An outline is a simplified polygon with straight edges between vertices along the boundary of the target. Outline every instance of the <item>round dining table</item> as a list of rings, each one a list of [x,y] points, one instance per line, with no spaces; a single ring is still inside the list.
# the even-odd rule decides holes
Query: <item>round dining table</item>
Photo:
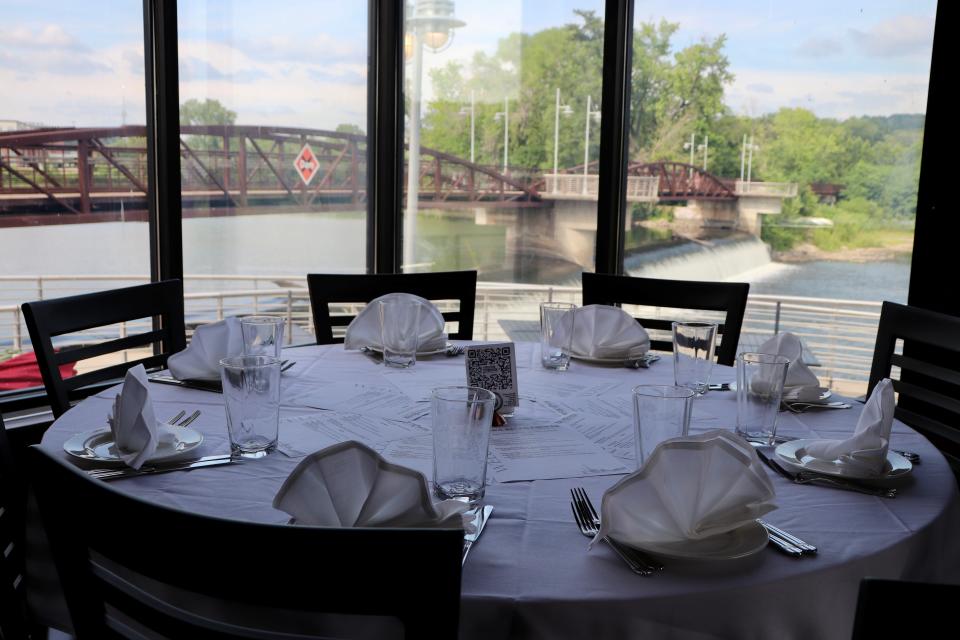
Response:
[[[493,431],[485,499],[495,509],[465,563],[462,576],[461,638],[504,638],[850,638],[860,579],[867,577],[960,583],[960,503],[956,483],[946,461],[928,440],[900,422],[894,424],[890,448],[913,451],[921,456],[892,499],[821,486],[795,484],[769,470],[778,506],[764,520],[818,547],[818,554],[794,559],[771,546],[743,559],[665,562],[663,570],[646,577],[635,575],[607,545],[589,546],[571,516],[571,489],[581,486],[598,506],[605,490],[635,468],[631,389],[640,384],[673,384],[671,357],[637,369],[574,360],[566,372],[541,368],[537,344],[516,343],[519,405],[506,427]],[[365,442],[391,461],[432,474],[429,394],[433,387],[466,383],[464,356],[420,358],[411,369],[387,369],[371,354],[344,350],[342,345],[287,348],[283,357],[296,363],[283,374],[278,450],[266,457],[235,464],[122,479],[112,485],[141,498],[193,512],[243,520],[284,524],[290,517],[271,506],[279,487],[304,456],[345,439]],[[215,392],[152,383],[151,396],[158,419],[199,409],[201,414],[190,426],[205,436],[197,456],[230,452],[223,396]],[[842,438],[852,433],[863,405],[851,400],[852,408],[779,414],[778,434],[803,438]],[[41,447],[69,459],[62,446],[74,434],[106,427],[106,418],[119,386],[84,400],[57,420],[44,436]],[[43,620],[64,620],[51,563],[41,544],[28,549],[32,605]],[[694,401],[690,433],[735,428],[735,391],[711,391]],[[734,368],[715,365],[711,382],[732,382]]]

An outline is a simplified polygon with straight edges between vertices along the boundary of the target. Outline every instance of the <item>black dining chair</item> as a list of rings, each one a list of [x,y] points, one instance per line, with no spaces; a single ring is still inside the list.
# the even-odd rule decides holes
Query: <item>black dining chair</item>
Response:
[[[26,603],[26,585],[24,559],[25,516],[27,495],[26,482],[15,461],[2,416],[0,416],[0,552],[0,629],[0,639],[46,638],[46,630],[32,624]]]
[[[22,308],[54,417],[58,417],[68,410],[73,392],[85,386],[121,378],[129,368],[141,363],[148,368],[163,368],[169,355],[185,348],[184,305],[182,284],[179,279],[158,282],[106,291],[25,303]],[[157,344],[161,346],[147,356],[110,365],[64,379],[59,368],[65,364],[139,348],[152,347]],[[89,331],[135,321],[142,321],[103,331],[116,332],[120,337],[104,340]],[[85,339],[76,336],[68,340],[65,336],[85,331],[89,337]],[[60,348],[54,347],[54,338],[59,338]],[[146,324],[145,330],[138,330],[141,324]]]
[[[956,615],[953,606],[960,598],[960,585],[927,583],[873,578],[863,578],[860,583],[852,640],[875,640],[879,638],[947,638],[958,632]]]
[[[343,313],[331,314],[330,305],[349,303],[367,303],[380,296],[395,292],[410,293],[432,301],[459,301],[459,308],[455,311],[443,311],[445,322],[457,322],[457,330],[449,335],[451,339],[472,340],[473,336],[477,275],[476,271],[396,274],[308,274],[307,279],[314,322],[317,344],[332,344],[345,342],[342,334],[334,336],[333,327],[347,327],[355,316]]]
[[[347,616],[359,624],[370,624],[369,618],[358,622],[355,616],[374,616],[380,623],[376,637],[385,629],[405,638],[456,638],[458,630],[463,529],[331,528],[248,522],[197,514],[154,504],[129,495],[34,446],[29,449],[32,482],[76,635],[81,640],[126,637],[204,638],[327,637],[319,615],[335,613],[341,626]]]
[[[927,437],[944,455],[956,475],[960,480],[960,363],[960,318],[920,308],[885,301],[882,306],[867,393],[868,398],[881,379],[890,377],[893,366],[900,368],[900,379],[893,380],[893,386],[898,395],[895,417]],[[897,352],[897,340],[903,340],[901,352]]]
[[[676,309],[719,312],[725,313],[723,322],[718,323],[719,344],[716,348],[717,362],[731,367],[735,361],[749,290],[749,284],[671,280],[600,274],[584,272],[582,276],[583,305],[599,304],[619,306],[625,304]],[[670,332],[672,320],[660,318],[636,318],[645,329]],[[672,340],[651,339],[651,349],[672,352]]]

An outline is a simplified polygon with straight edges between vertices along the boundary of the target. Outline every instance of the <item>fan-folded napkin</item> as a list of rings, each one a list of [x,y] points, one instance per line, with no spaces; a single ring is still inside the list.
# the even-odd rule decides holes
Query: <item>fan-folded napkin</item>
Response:
[[[803,359],[803,344],[795,334],[788,332],[784,332],[776,335],[765,342],[756,350],[760,353],[783,356],[790,360],[783,389],[783,400],[788,401],[816,402],[820,400],[823,390],[820,386],[818,378],[813,374]],[[754,379],[754,384],[763,384],[761,380]]]
[[[752,446],[741,438],[725,430],[713,430],[699,435],[675,438],[660,443],[643,466],[637,471],[622,479],[604,494],[601,506],[601,527],[592,544],[608,536],[622,543],[641,547],[648,543],[658,545],[704,539],[748,525],[764,514],[776,508],[774,488]]]
[[[639,358],[650,350],[650,339],[645,329],[632,317],[620,308],[604,305],[588,305],[568,312],[562,317],[551,341],[556,346],[565,345],[572,330],[571,353],[578,356],[602,359],[624,359]]]
[[[469,506],[462,501],[450,500],[433,503],[426,480],[418,471],[390,463],[370,448],[356,441],[347,441],[324,449],[304,458],[291,473],[274,498],[273,506],[291,515],[298,524],[337,527],[462,527],[463,513]]]
[[[167,365],[172,375],[179,380],[194,379],[220,380],[220,360],[229,357],[243,355],[243,340],[240,319],[236,317],[229,317],[223,320],[197,327],[189,345],[186,349],[170,356]]]
[[[827,462],[838,460],[850,467],[857,468],[876,475],[882,474],[886,463],[895,407],[894,389],[890,379],[883,379],[875,387],[864,407],[852,436],[843,440],[813,440],[804,447],[807,455]]]
[[[118,456],[130,467],[138,469],[154,454],[161,438],[174,437],[167,425],[159,425],[156,420],[154,410],[149,392],[149,383],[145,369],[142,364],[128,370],[121,391],[116,397],[107,420],[110,427]]]
[[[390,293],[372,300],[347,327],[344,346],[348,350],[354,350],[366,347],[382,348],[379,303],[388,301],[409,302],[418,302],[422,305],[419,315],[419,352],[443,350],[446,345],[447,336],[444,332],[445,323],[442,314],[434,304],[424,298],[408,293]]]

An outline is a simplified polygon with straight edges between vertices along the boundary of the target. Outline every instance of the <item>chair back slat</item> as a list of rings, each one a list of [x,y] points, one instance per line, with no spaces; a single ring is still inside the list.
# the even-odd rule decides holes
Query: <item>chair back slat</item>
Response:
[[[143,285],[55,299],[23,303],[22,308],[42,377],[54,415],[59,418],[70,406],[70,392],[84,386],[121,377],[126,370],[141,361],[128,362],[91,371],[67,382],[62,376],[59,365],[108,355],[129,349],[160,344],[160,353],[143,361],[155,366],[165,366],[167,356],[185,348],[184,307],[182,283],[177,279]],[[52,338],[145,319],[154,319],[144,330],[114,339],[56,351]]]
[[[882,379],[890,377],[893,366],[900,367],[900,379],[894,381],[894,389],[898,392],[896,417],[929,438],[954,467],[955,473],[960,474],[960,318],[920,308],[885,301],[882,306],[868,387],[868,396]],[[897,353],[897,342],[902,340],[902,353]]]
[[[252,606],[278,615],[257,623],[258,631],[275,631],[285,615],[328,613],[385,616],[401,621],[407,638],[456,638],[458,627],[463,529],[363,528],[334,528],[265,524],[212,517],[150,503],[122,492],[107,483],[92,480],[80,470],[35,446],[30,448],[30,468],[40,510],[76,633],[79,639],[105,637],[108,615],[126,617],[149,630],[176,630],[166,637],[217,637],[215,630],[232,637],[242,635],[229,630],[247,628],[245,609]],[[217,615],[191,607],[191,601],[178,598],[179,589],[216,602]],[[184,554],[181,544],[170,544],[170,540],[186,540],[203,554]],[[264,557],[251,559],[251,550],[260,550]],[[150,588],[156,582],[165,586],[161,593]],[[306,576],[311,588],[302,586]]]
[[[142,364],[146,369],[161,368],[165,366],[167,358],[165,355],[155,355],[145,358],[132,360],[68,378],[64,379],[63,383],[68,392],[107,380],[121,379],[130,368]]]
[[[398,292],[414,294],[431,301],[458,301],[459,310],[443,312],[444,321],[457,323],[457,331],[450,333],[450,339],[473,340],[477,271],[451,272],[399,274],[308,274],[307,278],[317,343],[322,344],[344,343],[343,336],[334,336],[332,328],[348,326],[355,316],[347,314],[331,315],[330,305],[350,303],[364,304],[386,294]]]
[[[749,284],[669,280],[600,274],[584,272],[582,276],[583,305],[598,304],[619,306],[626,304],[674,309],[721,312],[726,315],[718,325],[719,344],[716,348],[717,362],[726,365],[733,365],[736,356],[749,290]],[[636,318],[646,329],[670,331],[672,320],[660,318]],[[672,342],[656,340],[650,344],[658,350],[672,351]]]

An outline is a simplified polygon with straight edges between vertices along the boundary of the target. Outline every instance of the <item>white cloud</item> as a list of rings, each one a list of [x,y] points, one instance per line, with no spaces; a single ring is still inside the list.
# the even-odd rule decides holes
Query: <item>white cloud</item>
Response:
[[[775,111],[782,107],[804,107],[821,117],[845,118],[864,115],[887,115],[893,113],[924,113],[926,108],[927,78],[919,74],[834,73],[822,72],[783,72],[762,70],[738,69],[734,83],[727,91],[726,102],[735,112],[754,116]]]
[[[935,21],[933,17],[904,15],[876,23],[868,32],[850,28],[849,34],[852,41],[867,55],[884,58],[914,56],[930,56]]]

